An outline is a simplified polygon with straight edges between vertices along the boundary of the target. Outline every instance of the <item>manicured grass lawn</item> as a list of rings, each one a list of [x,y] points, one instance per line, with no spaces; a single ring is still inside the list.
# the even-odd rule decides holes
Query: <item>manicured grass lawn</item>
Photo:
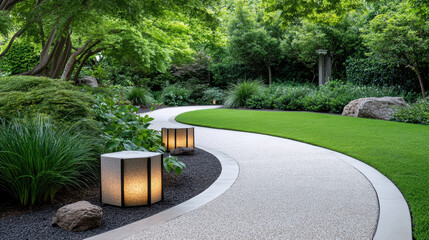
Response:
[[[175,120],[188,124],[260,133],[287,138],[309,143],[331,149],[345,154],[360,160],[374,167],[395,183],[404,195],[410,207],[413,219],[413,230],[415,239],[429,239],[429,126],[368,119],[355,118],[332,115],[303,112],[275,112],[217,109],[190,112],[179,115]]]

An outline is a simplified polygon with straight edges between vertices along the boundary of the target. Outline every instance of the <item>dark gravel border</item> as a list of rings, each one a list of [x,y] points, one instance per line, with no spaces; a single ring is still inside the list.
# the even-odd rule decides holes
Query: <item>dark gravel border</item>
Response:
[[[101,227],[84,232],[69,232],[58,227],[51,227],[52,219],[58,208],[66,204],[59,204],[49,205],[30,213],[0,218],[0,238],[9,240],[38,239],[48,240],[61,239],[81,239],[96,235],[119,227],[145,218],[177,205],[197,195],[206,189],[217,179],[221,172],[221,166],[216,157],[200,149],[196,149],[195,156],[180,156],[179,159],[185,163],[187,167],[180,177],[166,176],[164,188],[165,200],[149,206],[123,208],[106,205],[101,205],[98,193],[95,198],[85,199],[103,208],[103,218]]]

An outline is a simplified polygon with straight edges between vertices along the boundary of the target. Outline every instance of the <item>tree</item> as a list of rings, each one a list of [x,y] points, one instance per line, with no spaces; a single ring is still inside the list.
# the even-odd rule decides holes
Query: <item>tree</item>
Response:
[[[238,3],[235,17],[230,25],[230,35],[229,50],[233,57],[239,61],[252,66],[264,65],[268,72],[268,81],[270,85],[272,81],[272,65],[281,57],[280,44],[279,39],[270,36],[269,32],[265,28],[255,21],[255,16],[252,16],[243,3]]]
[[[175,1],[171,0],[163,1],[135,1],[115,0],[109,1],[87,0],[65,0],[61,1],[45,0],[34,1],[30,0],[1,0],[0,19],[8,17],[13,26],[8,28],[16,30],[0,54],[0,58],[6,54],[16,39],[24,35],[40,42],[41,47],[39,64],[31,70],[20,74],[27,75],[44,75],[52,78],[77,79],[82,66],[91,56],[102,51],[116,57],[118,61],[141,66],[146,69],[165,71],[173,58],[178,59],[185,58],[194,52],[190,49],[190,44],[193,40],[189,32],[177,31],[181,26],[194,24],[212,27],[215,22],[215,12],[213,7],[217,0],[206,1],[198,0]],[[176,36],[176,41],[171,41],[170,35]],[[171,24],[161,25],[167,22]]]
[[[369,54],[376,56],[392,65],[402,65],[411,68],[415,73],[419,83],[421,91],[421,95],[425,97],[425,85],[429,83],[427,77],[429,62],[429,19],[419,17],[409,3],[401,3],[395,7],[391,6],[392,9],[382,14],[376,16],[370,23],[369,28],[365,30],[364,35],[365,44],[370,50]]]
[[[322,0],[324,1],[316,0],[262,0],[262,1],[267,12],[279,12],[281,18],[285,24],[287,24],[297,19],[308,19],[315,20],[319,22],[337,22],[343,18],[347,13],[360,7],[363,6],[364,0]]]

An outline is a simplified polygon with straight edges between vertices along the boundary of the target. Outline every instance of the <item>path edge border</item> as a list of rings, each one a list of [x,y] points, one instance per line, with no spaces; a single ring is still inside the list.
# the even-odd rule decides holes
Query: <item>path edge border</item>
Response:
[[[85,240],[99,240],[122,239],[139,233],[153,226],[166,222],[190,212],[199,208],[217,198],[229,189],[235,182],[239,174],[239,165],[237,161],[228,155],[220,151],[204,146],[198,145],[199,148],[212,154],[219,160],[222,168],[221,173],[214,183],[201,193],[194,197],[182,203],[156,214],[138,221],[129,224],[88,238]]]

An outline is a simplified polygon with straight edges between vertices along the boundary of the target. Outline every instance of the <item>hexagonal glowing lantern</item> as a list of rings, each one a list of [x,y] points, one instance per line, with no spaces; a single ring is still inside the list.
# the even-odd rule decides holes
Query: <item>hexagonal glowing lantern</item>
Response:
[[[132,206],[147,205],[163,200],[163,157],[161,153],[134,151],[124,151],[120,152],[110,153],[101,155],[101,190],[100,197],[102,203],[107,204],[124,207]]]
[[[194,133],[194,128],[162,128],[162,141],[165,147],[166,147],[166,151],[169,151],[179,147],[195,148],[194,147],[195,138]]]

